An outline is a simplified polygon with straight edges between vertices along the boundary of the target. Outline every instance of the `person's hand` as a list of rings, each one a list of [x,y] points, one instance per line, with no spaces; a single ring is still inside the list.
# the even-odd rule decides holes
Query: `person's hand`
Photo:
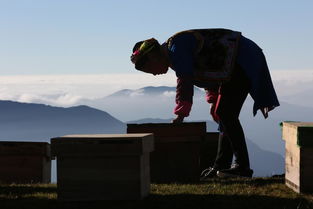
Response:
[[[216,123],[219,123],[219,118],[216,113],[216,103],[212,103],[210,109],[210,113],[213,119]]]
[[[182,116],[178,115],[175,119],[172,120],[172,123],[182,123],[184,119],[184,116]]]

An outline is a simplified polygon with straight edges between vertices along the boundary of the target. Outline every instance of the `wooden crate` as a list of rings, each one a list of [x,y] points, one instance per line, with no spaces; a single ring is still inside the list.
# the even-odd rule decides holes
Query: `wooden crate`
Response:
[[[294,191],[299,192],[313,192],[313,135],[313,123],[307,122],[283,122],[282,138],[286,141],[285,146],[286,150],[285,157],[285,173],[286,185],[293,189]]]
[[[153,149],[153,134],[101,134],[99,135],[70,135],[51,139],[52,156],[56,156],[57,162],[57,171],[58,199],[65,201],[80,201],[103,200],[122,200],[141,199],[147,196],[150,191],[150,177],[149,154]]]
[[[201,146],[200,151],[200,171],[202,171],[207,168],[213,166],[216,158],[217,150],[218,146],[219,132],[208,132],[207,131],[206,136],[202,141],[200,145]]]
[[[151,181],[157,183],[182,182],[180,183],[191,182],[195,182],[199,181],[200,167],[200,162],[199,158],[200,154],[200,144],[206,135],[206,126],[205,122],[199,122],[195,123],[188,123],[174,124],[170,123],[138,124],[127,124],[127,133],[153,133],[155,138],[155,151],[151,153],[150,163],[151,171]]]
[[[50,148],[50,144],[43,142],[23,142],[1,141],[0,144],[0,183],[25,183],[50,183],[51,179],[51,167]]]

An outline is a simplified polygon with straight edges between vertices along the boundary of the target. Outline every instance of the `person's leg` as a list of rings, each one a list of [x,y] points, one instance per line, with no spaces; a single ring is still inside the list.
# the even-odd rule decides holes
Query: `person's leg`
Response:
[[[249,160],[243,132],[241,125],[238,118],[242,106],[247,96],[249,87],[248,81],[239,65],[237,65],[233,72],[232,79],[221,87],[221,96],[217,110],[217,114],[219,115],[220,119],[219,129],[220,133],[218,144],[218,148],[216,157],[215,162],[213,166],[209,168],[204,170],[201,174],[200,179],[206,180],[208,178],[216,177],[217,171],[230,168],[234,153],[235,157],[235,162],[247,165],[249,168]]]
[[[217,177],[217,171],[225,169],[230,168],[232,162],[233,156],[232,148],[230,144],[230,142],[227,135],[222,132],[220,132],[218,142],[218,148],[216,158],[213,166],[206,169],[202,171],[200,177],[200,181],[205,181],[212,178]]]
[[[227,134],[227,138],[229,141],[232,149],[232,153],[235,157],[235,162],[240,169],[245,169],[250,170],[250,166],[248,153],[244,133],[242,127],[239,120],[239,115],[243,104],[247,96],[249,88],[249,83],[242,70],[239,66],[237,66],[231,80],[223,85],[221,89],[221,93],[222,95],[217,110],[217,115],[219,116],[220,122],[223,128],[223,131]]]
[[[230,168],[232,161],[233,157],[233,153],[229,138],[228,137],[227,133],[220,131],[218,143],[217,155],[213,167],[217,170],[225,169]]]

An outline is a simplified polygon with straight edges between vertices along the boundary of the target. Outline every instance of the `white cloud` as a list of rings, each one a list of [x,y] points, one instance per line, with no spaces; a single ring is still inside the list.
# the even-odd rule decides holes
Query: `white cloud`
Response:
[[[288,70],[283,70],[285,71],[272,71],[271,74],[275,88],[277,92],[278,96],[289,96],[306,91],[312,89],[313,91],[313,70],[296,70],[292,71]]]
[[[79,103],[84,99],[92,100],[104,97],[122,89],[138,89],[147,86],[176,86],[176,78],[175,73],[171,72],[166,75],[156,76],[142,73],[122,74],[88,75],[54,75],[0,76],[0,100],[10,100],[24,102],[30,102],[41,103],[59,106],[71,106]],[[288,97],[301,92],[313,89],[313,70],[301,70],[289,71],[271,71],[271,75],[278,95],[281,98],[288,99]],[[164,96],[173,97],[176,92],[164,92]],[[142,92],[135,92],[133,96],[137,96],[142,94]]]
[[[129,96],[132,97],[136,97],[145,95],[144,94],[144,90],[142,89],[138,89],[140,90],[137,90],[133,92],[131,92]]]
[[[164,96],[169,97],[173,97],[177,94],[176,93],[175,91],[165,91],[163,94]]]

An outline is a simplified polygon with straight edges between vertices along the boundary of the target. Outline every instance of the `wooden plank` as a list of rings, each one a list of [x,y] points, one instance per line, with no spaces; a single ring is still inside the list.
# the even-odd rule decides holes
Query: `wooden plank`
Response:
[[[298,145],[286,142],[286,152],[285,156],[286,164],[286,184],[295,191],[298,192],[312,192],[313,190],[313,180],[312,182],[313,170],[312,166],[313,158],[313,148],[311,148],[299,147]]]
[[[119,156],[119,155],[123,156],[128,155],[126,156],[133,155],[137,155],[141,154],[145,151],[143,146],[133,146],[133,144],[125,144],[121,145],[117,144],[112,144],[108,145],[102,144],[98,145],[88,144],[52,144],[53,155],[60,156],[100,156],[98,157],[105,156]]]
[[[42,173],[41,171],[42,175],[41,182],[39,183],[50,183],[51,181],[51,159],[49,158],[44,157],[43,159],[42,157]]]
[[[80,136],[67,136],[64,138],[55,138],[51,140],[53,152],[57,159],[58,198],[57,199],[67,201],[76,200],[74,201],[95,200],[120,199],[140,199],[149,194],[150,190],[149,153],[154,148],[153,138],[152,134],[128,134],[126,135],[111,135],[96,135],[94,138],[93,135]]]
[[[141,161],[141,166],[140,181],[140,196],[143,197],[147,197],[150,192],[150,159],[150,155],[147,153],[146,153],[142,156]]]
[[[287,141],[286,142],[287,144],[287,142],[291,144],[295,144],[296,146],[297,142],[297,127],[292,124],[293,123],[283,122],[282,135],[283,140]]]
[[[168,124],[160,123],[158,124],[128,124],[127,133],[146,133],[150,132],[154,134],[155,144],[155,151],[151,153],[150,163],[151,175],[151,181],[157,183],[180,182],[194,182],[199,180],[200,166],[200,144],[204,139],[206,135],[206,123],[194,123]]]
[[[285,184],[290,188],[295,191],[295,192],[300,193],[300,189],[299,185],[295,184],[287,179],[285,179]]]
[[[313,123],[311,123],[311,126],[302,126],[298,127],[298,140],[297,142],[299,146],[304,147],[313,147]]]
[[[67,135],[60,137],[53,138],[50,140],[54,143],[65,144],[98,144],[96,145],[103,144],[108,144],[106,145],[113,144],[121,144],[119,145],[128,144],[142,144],[142,139],[147,137],[151,137],[150,134],[93,134],[87,135],[81,134],[83,135]]]
[[[149,171],[146,165],[149,165],[149,154],[147,153],[142,156],[137,156],[137,158],[131,156],[129,160],[127,157],[119,158],[118,162],[114,162],[114,158],[103,159],[94,159],[93,163],[91,158],[87,159],[75,158],[68,160],[64,157],[64,162],[60,163],[58,162],[58,200],[70,201],[73,200],[77,201],[119,199],[140,199],[148,195],[150,191],[150,184]],[[112,161],[111,165],[99,167],[103,161],[108,162]],[[128,165],[126,170],[124,165]],[[110,170],[106,168],[110,166]]]
[[[129,157],[119,158],[115,160],[114,158],[86,158],[82,157],[78,158],[74,158],[66,157],[62,159],[58,160],[58,181],[76,180],[80,180],[91,179],[96,180],[107,179],[112,181],[117,180],[123,181],[124,180],[138,180],[140,176],[140,169],[141,171],[140,163],[141,157],[139,156],[134,157],[130,155]]]
[[[197,142],[201,143],[200,142],[202,139],[202,137],[196,136],[163,136],[161,137],[155,137],[155,143],[172,143],[179,142],[177,143],[182,142],[190,142],[192,143]]]
[[[283,127],[282,136],[284,140],[289,141],[296,144],[300,146],[309,147],[313,147],[313,122],[283,122]]]
[[[0,182],[7,183],[46,183],[50,182],[51,172],[47,173],[50,161],[50,160],[45,157],[39,156],[32,156],[34,155],[26,156],[16,156],[11,155],[7,156],[0,156]],[[44,172],[44,165],[47,168]]]
[[[200,151],[199,143],[161,143],[155,145],[156,151],[151,153],[150,167],[151,171],[151,181],[158,183],[183,182],[195,182],[199,180],[199,171],[200,173],[199,164],[199,149]]]
[[[300,187],[300,148],[296,145],[292,143],[286,142],[285,164],[285,177],[286,179],[299,187]]]
[[[218,146],[219,132],[209,132],[205,135],[207,136],[201,141],[200,148],[200,171],[213,166],[216,158],[217,150]]]
[[[136,133],[134,134],[81,134],[67,135],[60,137],[55,137],[57,138],[61,138],[70,140],[73,139],[80,139],[83,141],[89,142],[91,138],[92,139],[95,139],[95,141],[100,140],[110,140],[114,139],[115,141],[122,140],[120,141],[129,140],[140,142],[140,139],[145,137],[148,135],[150,135],[150,133]]]
[[[286,152],[285,156],[286,160],[286,185],[293,189],[294,191],[299,192],[313,192],[313,183],[312,179],[313,173],[312,165],[313,159],[313,123],[309,122],[284,122],[283,125],[282,137],[286,142]]]
[[[45,142],[25,142],[5,141],[1,141],[0,144],[0,156],[5,155],[5,156],[10,155],[37,155],[50,157],[50,144]]]
[[[154,148],[154,139],[152,134],[113,134],[102,134],[100,135],[72,135],[61,137],[51,139],[51,147],[53,156],[61,155],[65,156],[82,155],[86,156],[93,155],[118,155],[141,154],[145,152],[151,152]]]
[[[206,123],[204,122],[193,122],[189,123],[182,123],[178,124],[170,123],[156,123],[134,124],[127,124],[127,133],[152,133],[154,134],[155,138],[160,137],[166,137],[187,136],[197,136],[201,135],[204,136],[206,132]]]
[[[313,175],[313,148],[311,147],[301,147],[300,150],[301,150],[300,165],[300,188],[301,192],[313,192],[313,179],[312,181]]]
[[[117,169],[140,169],[138,162],[139,162],[140,155],[136,156],[103,156],[97,157],[87,156],[88,157],[81,156],[67,156],[63,157],[63,156],[57,158],[59,165],[64,165],[65,167],[70,169],[75,168],[83,167],[87,169],[98,168],[103,168],[111,170]]]

